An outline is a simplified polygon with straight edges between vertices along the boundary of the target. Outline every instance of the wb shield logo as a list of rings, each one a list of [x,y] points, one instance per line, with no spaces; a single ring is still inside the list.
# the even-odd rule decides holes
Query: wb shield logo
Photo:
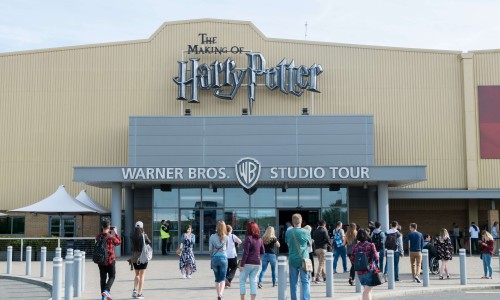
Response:
[[[260,177],[261,167],[260,163],[256,159],[247,157],[241,159],[236,163],[235,168],[236,175],[239,182],[244,188],[249,189],[255,185]]]

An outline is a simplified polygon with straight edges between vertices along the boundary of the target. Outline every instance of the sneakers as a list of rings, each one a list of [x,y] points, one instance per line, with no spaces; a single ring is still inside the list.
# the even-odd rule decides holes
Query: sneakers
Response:
[[[187,275],[187,279],[191,279],[192,278],[191,275]]]
[[[417,283],[421,283],[421,279],[420,281],[419,277],[415,277],[414,279]]]
[[[107,300],[112,300],[112,297],[109,291],[105,290],[106,291],[103,291],[101,295]]]
[[[132,298],[135,298],[133,299],[137,298],[138,294],[136,289],[134,289],[132,294]]]
[[[186,279],[187,277],[184,273],[182,276],[183,279]]]
[[[143,294],[142,293],[137,295],[137,299],[144,299],[145,298]]]

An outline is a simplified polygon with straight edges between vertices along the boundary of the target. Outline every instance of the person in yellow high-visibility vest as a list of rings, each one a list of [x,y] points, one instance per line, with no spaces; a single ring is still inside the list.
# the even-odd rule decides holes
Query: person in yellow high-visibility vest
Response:
[[[160,230],[162,242],[162,255],[167,255],[170,250],[170,244],[171,246],[170,240],[170,236],[169,229],[170,225],[169,224],[169,220],[165,221],[166,220],[162,220],[161,223],[161,228]]]

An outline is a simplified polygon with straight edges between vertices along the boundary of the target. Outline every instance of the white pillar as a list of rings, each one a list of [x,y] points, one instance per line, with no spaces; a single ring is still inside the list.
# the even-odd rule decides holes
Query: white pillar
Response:
[[[389,209],[388,188],[388,184],[385,182],[383,182],[378,184],[378,219],[379,221],[382,225],[382,230],[384,231],[388,230],[389,222]]]
[[[111,226],[115,226],[119,234],[122,227],[121,221],[122,201],[122,190],[121,183],[114,183],[112,186],[112,190],[111,221]],[[121,246],[116,246],[115,249],[115,253],[116,257],[121,257]]]

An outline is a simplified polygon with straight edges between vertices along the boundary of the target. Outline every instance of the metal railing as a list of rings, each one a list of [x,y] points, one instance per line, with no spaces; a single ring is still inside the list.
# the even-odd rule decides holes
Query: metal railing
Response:
[[[31,238],[9,237],[2,237],[0,240],[0,261],[6,261],[7,246],[13,246],[13,260],[23,261],[24,251],[27,246],[32,246],[32,260],[36,261],[40,260],[41,251],[41,247],[46,247],[47,253],[47,260],[52,260],[55,255],[55,249],[59,246],[62,250],[62,255],[64,258],[67,249],[77,249],[81,251],[85,251],[87,254],[87,258],[92,256],[95,243],[95,237],[53,237]]]

